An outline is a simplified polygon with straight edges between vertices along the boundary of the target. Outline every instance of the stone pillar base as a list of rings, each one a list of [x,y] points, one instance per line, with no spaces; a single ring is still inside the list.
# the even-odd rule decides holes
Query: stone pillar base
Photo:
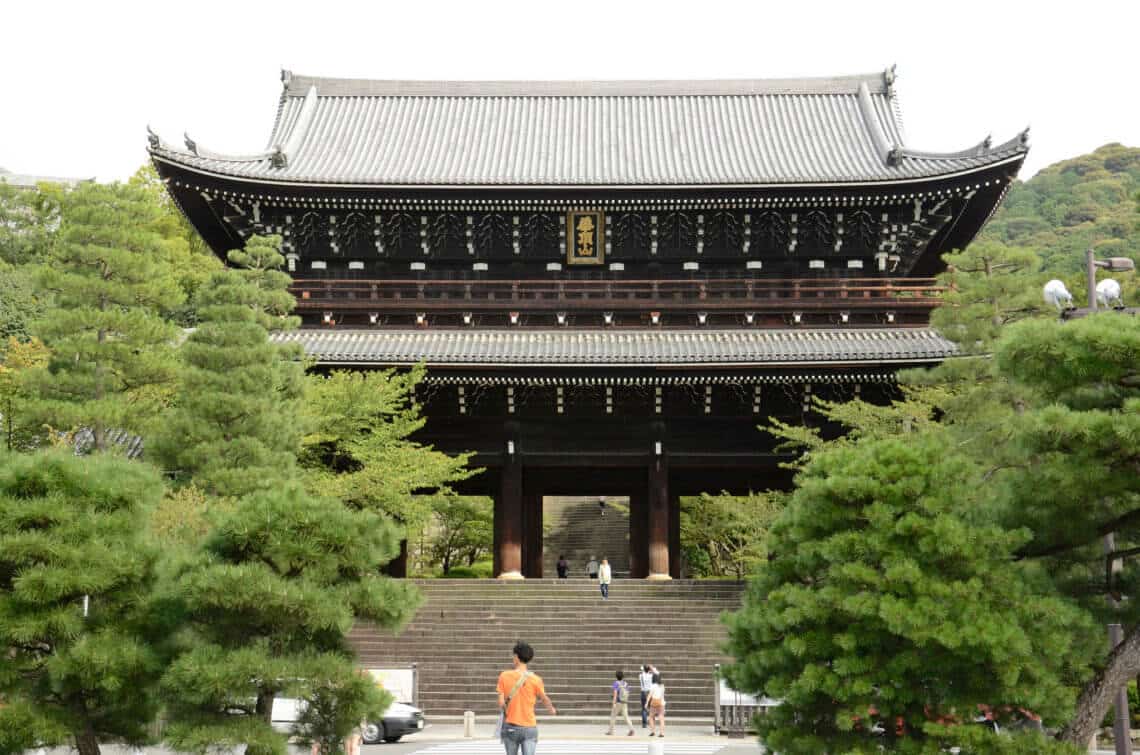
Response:
[[[651,573],[646,579],[650,581],[670,581],[673,579],[672,576],[666,573]]]
[[[504,572],[498,575],[497,579],[506,581],[507,580],[523,580],[526,578],[518,571],[511,571],[509,572]]]

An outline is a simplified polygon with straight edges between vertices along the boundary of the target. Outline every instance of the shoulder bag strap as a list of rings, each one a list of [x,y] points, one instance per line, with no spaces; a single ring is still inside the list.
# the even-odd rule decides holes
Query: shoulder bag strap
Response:
[[[532,672],[527,671],[520,675],[521,676],[505,699],[503,709],[505,711],[511,700],[524,683],[526,679]]]

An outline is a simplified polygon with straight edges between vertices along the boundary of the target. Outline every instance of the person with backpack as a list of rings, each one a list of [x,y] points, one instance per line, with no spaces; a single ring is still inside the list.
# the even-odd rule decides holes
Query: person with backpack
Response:
[[[628,709],[629,690],[628,683],[624,681],[624,673],[621,669],[615,672],[616,679],[611,686],[612,698],[612,704],[609,729],[605,735],[613,735],[616,718],[620,713],[623,717],[628,728],[628,736],[633,736],[635,732],[629,716]]]

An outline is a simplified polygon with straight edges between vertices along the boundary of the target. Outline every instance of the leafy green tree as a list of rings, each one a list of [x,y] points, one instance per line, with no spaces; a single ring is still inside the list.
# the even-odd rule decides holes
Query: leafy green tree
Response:
[[[108,457],[80,457],[60,451],[0,457],[0,695],[8,705],[0,706],[0,753],[17,753],[32,745],[58,745],[70,740],[82,755],[98,755],[100,737],[113,737],[131,743],[142,743],[157,712],[154,689],[162,669],[161,658],[147,634],[148,601],[155,573],[156,553],[141,534],[146,513],[162,494],[163,484],[156,473],[144,465]]]
[[[751,585],[741,611],[729,618],[730,648],[737,661],[727,671],[735,687],[780,698],[783,704],[757,720],[765,746],[783,753],[858,752],[942,752],[947,746],[973,745],[986,752],[1047,752],[1053,746],[1039,736],[1030,744],[997,741],[976,743],[968,727],[978,702],[1027,708],[1057,723],[1072,710],[1075,683],[1091,651],[1080,639],[1095,632],[1084,614],[1059,597],[1035,569],[1014,560],[1014,553],[1030,539],[1027,532],[987,526],[978,469],[938,432],[907,439],[868,440],[817,453],[800,474],[789,504],[772,529],[769,546],[774,556]]]
[[[150,228],[161,238],[161,251],[160,264],[182,292],[183,297],[162,310],[165,317],[183,327],[191,327],[198,324],[196,294],[210,279],[212,275],[223,268],[223,264],[193,228],[175,203],[153,166],[148,163],[140,168],[128,181],[129,185],[140,190],[157,210]]]
[[[375,683],[369,675],[350,671],[339,679],[317,685],[309,684],[305,686],[304,698],[307,703],[294,728],[294,735],[300,744],[317,746],[321,755],[330,755],[341,752],[342,744],[347,735],[363,720],[374,720],[386,709],[393,699],[392,695]]]
[[[25,266],[15,266],[0,259],[0,341],[12,338],[27,340],[30,336],[33,322],[42,317],[45,307],[44,299],[36,290],[33,272]]]
[[[277,238],[253,239],[245,251],[231,253],[231,260],[250,267],[215,272],[198,294],[200,324],[178,350],[183,368],[178,383],[177,403],[153,442],[153,453],[180,481],[192,481],[205,493],[212,496],[237,496],[294,478],[301,433],[298,421],[303,374],[300,350],[295,346],[280,346],[269,342],[268,331],[295,324],[288,314],[294,304],[286,289],[289,277],[277,270],[284,260],[276,250]]]
[[[450,485],[476,473],[466,468],[471,454],[451,456],[419,443],[411,437],[426,421],[415,401],[415,387],[423,378],[424,368],[367,372],[334,371],[329,375],[310,375],[306,381],[305,406],[310,433],[304,438],[302,459],[309,489],[337,498],[350,507],[382,513],[403,526],[406,532],[420,531],[432,518],[432,500],[442,500],[451,492]]]
[[[1040,250],[1046,270],[1056,277],[1064,277],[1082,271],[1085,249],[1095,247],[1101,256],[1126,256],[1140,260],[1140,233],[1131,199],[1140,187],[1140,149],[1110,143],[1091,153],[1060,162],[1044,169],[1027,181],[1014,183],[1000,208],[981,235],[978,241],[997,241],[1008,245]],[[1084,290],[1069,289],[1079,298]]]
[[[44,422],[57,430],[92,429],[96,451],[105,451],[109,448],[108,432],[115,429],[144,435],[165,403],[175,375],[174,348],[176,329],[161,318],[160,311],[181,301],[182,293],[158,264],[162,241],[150,228],[157,211],[144,193],[129,186],[89,184],[79,186],[61,196],[61,226],[40,274],[40,285],[55,296],[52,307],[34,329],[53,352],[49,367],[29,373],[30,387],[42,398],[38,409]]]
[[[0,179],[0,260],[16,267],[42,262],[49,252],[60,223],[60,202],[65,189],[57,185],[45,184],[36,189],[13,186]]]
[[[27,371],[41,368],[47,364],[50,354],[39,339],[22,342],[10,336],[6,345],[0,353],[0,421],[3,427],[3,447],[8,451],[30,451],[39,444],[41,432],[30,410],[36,398],[25,387],[23,376]]]
[[[434,521],[430,551],[433,562],[440,565],[443,576],[447,576],[458,561],[463,561],[466,566],[471,566],[482,557],[490,553],[493,546],[493,501],[484,497],[473,497],[446,495],[433,498]]]
[[[367,620],[389,629],[399,628],[414,612],[419,600],[414,585],[380,576],[379,569],[399,550],[396,528],[373,512],[352,510],[333,500],[308,496],[290,485],[241,497],[230,512],[219,514],[200,554],[178,566],[171,588],[173,603],[181,607],[181,651],[163,679],[169,722],[166,732],[167,744],[192,753],[247,743],[251,754],[285,753],[285,737],[273,731],[269,723],[274,698],[285,693],[301,696],[327,687],[341,690],[340,703],[356,713],[362,706],[377,714],[385,701],[345,684],[354,658],[345,636],[356,621]]]
[[[767,544],[769,528],[784,505],[785,495],[777,490],[743,496],[702,494],[693,498],[681,498],[680,530],[682,548],[687,555],[690,567],[699,566],[694,571],[701,576],[733,576],[742,580],[759,564],[765,561],[768,555]]]

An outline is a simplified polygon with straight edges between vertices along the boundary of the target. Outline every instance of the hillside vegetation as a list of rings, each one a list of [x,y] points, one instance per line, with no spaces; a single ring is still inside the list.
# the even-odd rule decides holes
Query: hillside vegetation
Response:
[[[1140,190],[1140,149],[1110,143],[1089,154],[1063,161],[1046,168],[1030,179],[1013,185],[1002,206],[978,239],[1032,249],[1040,255],[1045,270],[1062,277],[1083,270],[1084,252],[1091,245],[1100,257],[1125,256],[1140,260],[1140,224],[1138,220],[1136,199]]]

